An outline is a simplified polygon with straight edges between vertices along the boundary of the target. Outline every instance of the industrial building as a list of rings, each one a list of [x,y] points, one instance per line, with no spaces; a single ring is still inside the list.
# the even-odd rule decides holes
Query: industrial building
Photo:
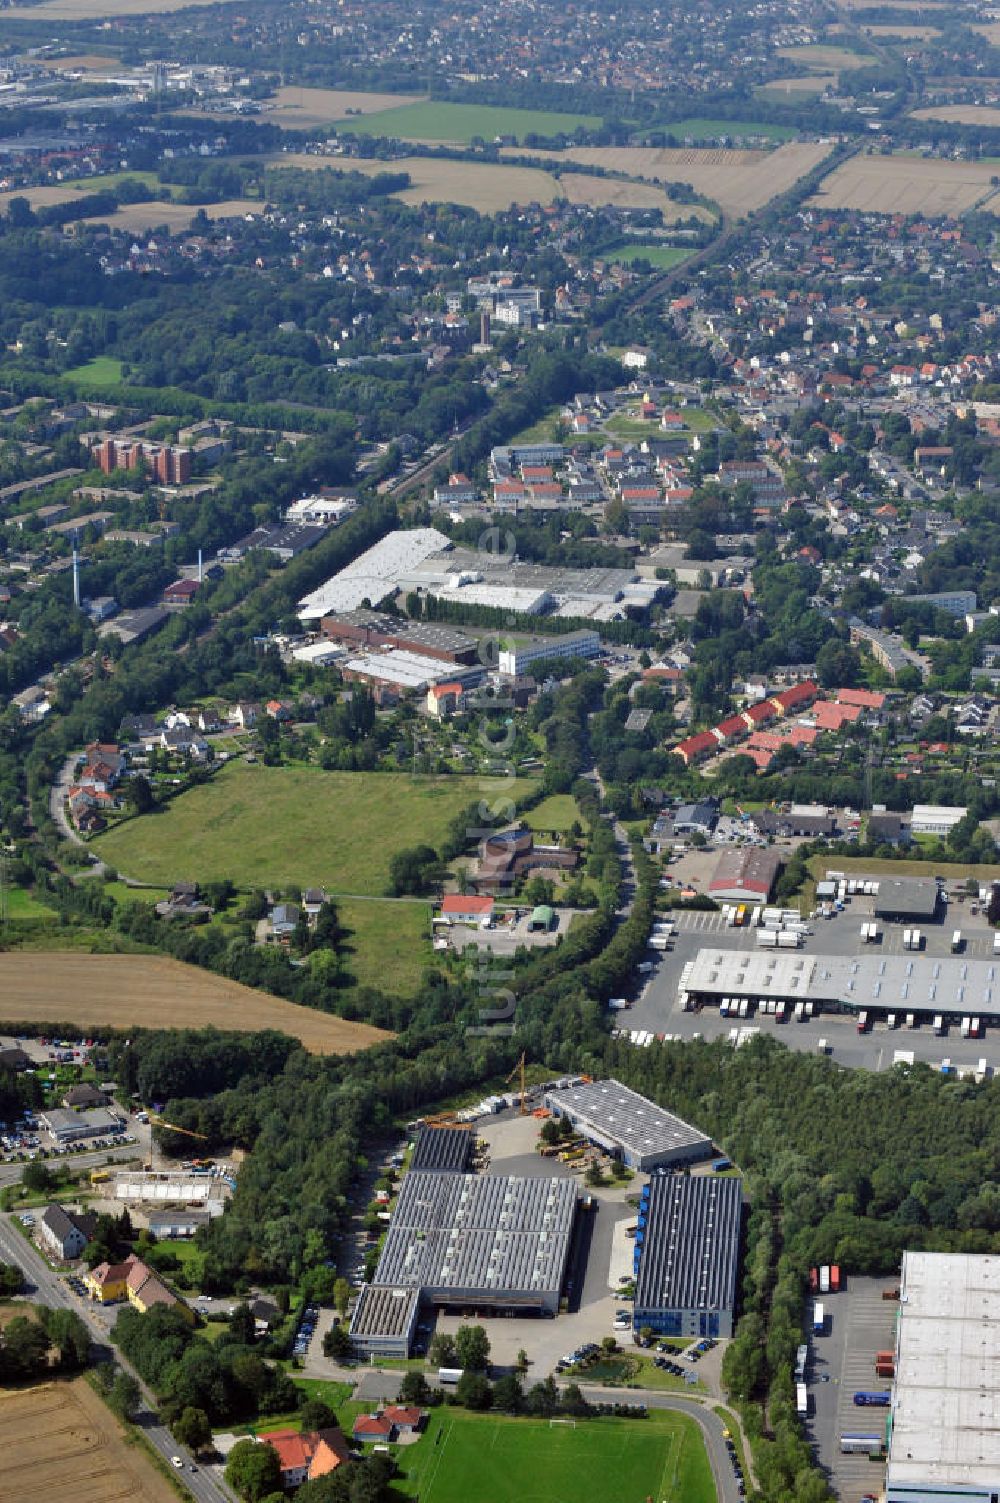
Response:
[[[465,1123],[444,1126],[425,1126],[420,1129],[410,1162],[410,1172],[464,1173],[469,1169],[475,1142],[474,1129]]]
[[[570,1179],[537,1177],[529,1178],[411,1171],[403,1182],[373,1281],[375,1285],[419,1290],[424,1301],[439,1306],[471,1307],[498,1312],[556,1314],[570,1245],[577,1198],[576,1184]]]
[[[889,1423],[886,1503],[995,1503],[1000,1495],[1000,1362],[993,1334],[1000,1324],[1000,1257],[907,1251],[903,1257],[895,1358],[895,1377]]]
[[[354,1308],[350,1326],[350,1337],[356,1351],[364,1357],[407,1358],[410,1354],[420,1306],[420,1290],[413,1287],[387,1286],[376,1283],[363,1286]]]
[[[302,620],[317,620],[335,613],[356,610],[366,602],[372,606],[400,589],[403,577],[422,560],[451,546],[448,536],[433,528],[420,528],[412,530],[392,532],[299,602],[298,614]]]
[[[39,1122],[52,1136],[58,1144],[67,1143],[86,1138],[118,1136],[123,1133],[125,1124],[115,1113],[104,1107],[83,1111],[56,1108],[40,1113]]]
[[[947,1024],[965,1017],[978,1019],[983,1025],[1000,1021],[1000,959],[978,961],[956,956],[939,958],[917,953],[882,955],[877,952],[855,956],[805,954],[800,951],[740,951],[703,948],[697,952],[684,981],[684,991],[694,1001],[708,1004],[747,998],[753,1003],[776,1000],[791,1004],[810,1003],[824,1008],[883,1017],[893,1013],[900,1024],[909,1014],[922,1021],[939,1017]]]
[[[911,814],[911,829],[913,834],[925,834],[945,838],[969,812],[965,806],[944,806],[915,804]]]
[[[357,610],[323,617],[319,627],[324,638],[354,648],[394,648],[419,654],[425,657],[441,659],[442,663],[472,665],[479,662],[480,653],[478,640],[459,630],[435,622],[413,621],[381,615],[372,611]]]
[[[511,646],[499,650],[498,667],[500,674],[505,677],[516,678],[522,676],[532,664],[555,659],[590,658],[597,656],[601,651],[601,640],[596,631],[584,629],[564,634],[548,636],[538,636],[514,642]]]
[[[742,1212],[742,1181],[737,1177],[660,1175],[652,1177],[641,1198],[634,1256],[636,1281],[633,1323],[636,1331],[649,1326],[657,1335],[722,1338],[732,1336]]]
[[[612,1078],[547,1091],[544,1104],[557,1117],[566,1117],[583,1136],[619,1158],[630,1168],[646,1172],[658,1167],[676,1167],[710,1157],[712,1152],[711,1138]]]
[[[940,900],[938,884],[934,878],[904,878],[881,875],[878,880],[878,890],[873,902],[874,916],[889,919],[921,919],[928,922],[933,921],[937,915]]]
[[[715,900],[742,903],[766,903],[770,897],[781,866],[781,857],[775,850],[745,848],[726,849],[720,856],[708,888],[709,896]]]

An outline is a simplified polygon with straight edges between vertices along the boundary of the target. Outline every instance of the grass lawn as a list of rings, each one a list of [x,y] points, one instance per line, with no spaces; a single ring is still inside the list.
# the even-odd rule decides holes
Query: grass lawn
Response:
[[[148,170],[125,170],[65,181],[64,186],[81,189],[85,192],[96,192],[116,188],[124,181],[141,183],[153,190],[158,190],[164,186],[168,187],[172,197],[177,197],[181,190],[179,185],[163,185],[156,171]]]
[[[65,372],[66,377],[73,381],[78,385],[95,389],[108,388],[118,385],[122,379],[122,361],[109,356],[98,356],[87,362]]]
[[[341,924],[349,932],[346,942],[348,969],[359,985],[376,987],[388,993],[401,996],[412,994],[418,986],[422,969],[432,955],[429,942],[431,913],[430,904],[343,899],[336,904]]]
[[[692,253],[691,249],[654,243],[647,244],[631,241],[622,241],[603,252],[603,257],[623,264],[632,265],[639,261],[645,261],[655,268],[664,270],[672,268],[688,258]]]
[[[88,876],[83,879],[90,882],[100,882],[104,893],[118,903],[138,902],[151,904],[164,900],[169,894],[167,887],[133,887],[120,880],[104,882],[97,876]]]
[[[574,822],[579,821],[580,817],[574,798],[567,794],[549,796],[524,814],[523,821],[532,830],[543,831],[566,832]]]
[[[4,898],[7,919],[14,921],[24,919],[44,919],[53,920],[57,917],[55,911],[38,900],[28,889],[21,887],[13,887],[5,889]]]
[[[880,860],[872,858],[815,855],[807,863],[808,869],[817,880],[822,880],[827,869],[839,870],[849,875],[916,877],[932,878],[938,875],[945,877],[950,882],[960,883],[970,876],[985,880],[1000,881],[1000,865],[982,864],[967,864],[913,860]]]
[[[553,428],[562,411],[562,404],[556,404],[543,413],[536,421],[516,434],[509,442],[513,446],[535,443],[553,441]]]
[[[469,142],[477,136],[488,142],[501,135],[514,136],[523,146],[525,135],[553,136],[561,133],[570,134],[580,125],[590,128],[600,125],[599,116],[435,101],[428,100],[359,117],[351,117],[334,123],[339,130],[356,134],[392,137],[403,140]]]
[[[524,780],[426,777],[402,773],[341,773],[312,768],[272,768],[230,762],[210,782],[186,792],[153,814],[125,821],[92,843],[101,858],[133,878],[159,886],[179,880],[212,881],[228,877],[241,887],[324,886],[333,893],[384,895],[388,884],[390,858],[395,852],[422,843],[439,844],[452,817],[475,800],[522,797],[533,784]]]
[[[165,1277],[187,1290],[200,1290],[204,1264],[204,1254],[192,1241],[184,1239],[164,1239],[159,1245],[168,1248],[180,1265],[179,1270],[165,1270]]]
[[[426,1433],[415,1446],[398,1449],[395,1458],[403,1474],[402,1489],[422,1503],[464,1503],[471,1498],[497,1503],[557,1503],[586,1496],[588,1503],[606,1503],[653,1498],[659,1503],[714,1503],[716,1495],[708,1459],[695,1422],[684,1415],[655,1410],[647,1420],[601,1419],[553,1426],[546,1420],[512,1419],[441,1409],[432,1412]]]
[[[657,127],[671,134],[679,140],[687,138],[696,141],[726,136],[730,138],[752,136],[765,137],[776,142],[783,142],[794,138],[798,131],[790,127],[743,120],[729,120],[694,117],[675,122],[669,122]]]

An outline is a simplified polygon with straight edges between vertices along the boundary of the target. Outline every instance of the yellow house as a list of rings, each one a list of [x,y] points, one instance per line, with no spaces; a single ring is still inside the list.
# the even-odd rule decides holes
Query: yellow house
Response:
[[[133,1254],[120,1264],[100,1263],[84,1277],[84,1284],[92,1298],[104,1306],[126,1299],[143,1314],[157,1305],[177,1309],[190,1324],[194,1322],[194,1314],[187,1304],[177,1298],[154,1272],[140,1259]]]

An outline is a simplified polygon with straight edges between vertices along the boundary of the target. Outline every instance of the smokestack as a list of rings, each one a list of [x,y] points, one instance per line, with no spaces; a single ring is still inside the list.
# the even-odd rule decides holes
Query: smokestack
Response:
[[[197,575],[199,586],[203,581],[202,550],[200,547],[198,553],[198,575]]]
[[[74,539],[73,552],[73,598],[75,607],[79,610],[80,604],[79,558],[76,541]]]

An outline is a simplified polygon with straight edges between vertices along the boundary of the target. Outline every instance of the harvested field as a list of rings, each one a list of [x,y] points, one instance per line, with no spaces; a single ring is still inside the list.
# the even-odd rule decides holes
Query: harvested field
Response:
[[[81,1376],[71,1382],[45,1383],[28,1389],[0,1390],[0,1496],[12,1503],[47,1503],[55,1497],[71,1497],[75,1503],[176,1503],[176,1494],[137,1446],[127,1444],[120,1425]]]
[[[952,11],[954,7],[950,0],[893,0],[892,8],[902,13],[920,14],[924,12],[943,11]],[[837,0],[838,7],[842,10],[852,12],[885,8],[885,0]]]
[[[14,6],[3,11],[3,20],[60,21],[109,20],[153,14],[164,14],[213,3],[232,3],[232,0],[44,0],[41,4],[34,6]]]
[[[838,74],[824,74],[816,73],[798,77],[774,80],[760,87],[756,92],[762,96],[776,98],[786,98],[790,96],[817,95],[836,88],[838,80]]]
[[[995,128],[1000,127],[1000,106],[955,105],[944,104],[937,106],[931,106],[912,112],[915,119],[930,119],[965,125]]]
[[[850,159],[823,180],[811,203],[820,207],[888,213],[942,215],[960,215],[978,205],[992,193],[990,179],[995,173],[995,165],[988,162],[955,162],[900,156],[861,156]]]
[[[862,25],[863,34],[878,38],[929,41],[941,34],[936,28],[928,26],[888,25]],[[1000,34],[1000,27],[983,26],[972,28],[986,34],[994,29]]]
[[[991,46],[995,46],[1000,45],[1000,22],[992,22],[972,26],[971,29],[975,31],[986,38]]]
[[[845,48],[817,44],[794,47],[777,48],[777,55],[792,63],[803,67],[815,72],[844,71],[868,66],[876,60],[872,54],[861,53]]]
[[[686,148],[598,147],[572,147],[564,153],[531,152],[513,148],[504,154],[511,157],[528,154],[552,160],[567,159],[621,173],[633,179],[685,182],[736,217],[756,209],[786,190],[827,156],[831,147],[822,143],[789,143],[770,151]]]
[[[264,102],[268,122],[290,129],[302,129],[342,120],[350,114],[362,116],[399,108],[419,103],[424,96],[416,95],[287,86],[277,90],[273,100]]]
[[[114,73],[120,70],[122,65],[118,58],[105,55],[91,54],[84,54],[67,57],[46,59],[46,65],[51,68],[62,71],[108,72]]]
[[[170,201],[153,200],[121,206],[115,212],[88,217],[97,222],[136,232],[165,224],[172,234],[187,229],[198,212],[198,206],[180,204]],[[74,184],[35,186],[0,194],[0,214],[6,214],[11,199],[26,198],[33,209],[72,203],[99,191],[110,179],[99,181],[80,180]],[[214,220],[261,212],[261,204],[253,200],[230,200],[202,206],[208,218]]]
[[[161,956],[95,955],[62,951],[12,951],[0,954],[0,1022],[76,1022],[82,1029],[104,1025],[126,1030],[135,1027],[216,1028],[250,1032],[273,1028],[299,1039],[307,1051],[318,1054],[351,1054],[391,1036],[366,1024],[351,1022],[285,1001],[195,967]],[[14,1497],[3,1488],[3,1435],[0,1423],[0,1497]]]
[[[413,156],[386,161],[359,157],[328,157],[284,152],[269,159],[269,165],[319,170],[357,171],[372,175],[395,171],[409,172],[412,186],[395,196],[408,203],[449,202],[465,205],[486,213],[507,209],[511,204],[533,202],[547,204],[560,197],[575,203],[661,209],[665,224],[693,216],[710,218],[709,213],[698,206],[678,205],[657,185],[568,173],[559,178],[537,169],[509,164],[478,163]]]

